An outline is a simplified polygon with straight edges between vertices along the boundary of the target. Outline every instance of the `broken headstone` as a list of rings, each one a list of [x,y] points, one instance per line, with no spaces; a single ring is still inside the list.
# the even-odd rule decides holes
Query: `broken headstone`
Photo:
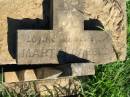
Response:
[[[115,53],[114,47],[112,42],[112,38],[109,31],[95,31],[93,30],[89,31],[89,30],[85,31],[84,28],[84,24],[83,24],[85,19],[81,11],[84,10],[83,1],[77,0],[75,4],[73,0],[71,1],[73,2],[57,0],[53,3],[54,14],[53,25],[54,26],[53,30],[19,30],[18,33],[18,39],[17,46],[18,44],[17,60],[18,64],[44,64],[48,63],[50,64],[54,64],[61,63],[59,64],[70,63],[76,63],[75,57],[78,61],[82,62],[87,62],[87,61],[96,63],[97,64],[103,64],[115,61],[117,60],[116,51]]]

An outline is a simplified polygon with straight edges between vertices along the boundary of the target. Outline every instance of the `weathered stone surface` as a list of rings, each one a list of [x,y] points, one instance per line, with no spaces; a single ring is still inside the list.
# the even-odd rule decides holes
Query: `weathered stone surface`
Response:
[[[11,47],[13,47],[13,50],[17,48],[13,46],[16,40],[15,41],[15,37],[16,31],[15,31],[19,25],[19,23],[16,23],[15,20],[21,20],[25,18],[32,19],[32,20],[37,18],[42,19],[43,12],[42,5],[43,0],[0,0],[0,64],[12,64],[16,63],[16,61],[11,55],[9,51],[9,41],[10,39]],[[10,21],[15,22],[13,24],[9,24]],[[11,35],[10,38],[9,37],[9,35]],[[14,21],[13,20],[14,18]]]
[[[37,77],[33,69],[28,69],[24,70],[21,70],[18,74],[19,81],[26,81],[37,80]],[[5,80],[5,82],[6,82],[6,81]]]
[[[40,96],[38,97],[43,97],[49,95],[47,96],[52,96],[53,94],[53,97],[56,97],[57,95],[60,96],[67,96],[74,95],[80,91],[80,82],[77,80],[72,79],[74,78],[68,77],[67,78],[65,77],[63,78],[54,79],[52,80],[53,79],[45,80],[40,80],[33,82],[35,81],[25,82],[9,83],[5,83],[5,85],[8,89],[9,91],[14,93],[14,92],[21,96],[25,95],[26,92],[26,95],[30,95],[30,93],[33,94],[31,93],[37,94]]]
[[[25,66],[21,67],[22,66],[14,67],[10,67],[10,70],[6,69],[4,69],[4,73],[5,83],[17,82],[26,81],[38,80],[47,79],[56,79],[62,77],[67,77],[74,76],[72,77],[79,76],[90,75],[94,75],[95,73],[95,64],[93,63],[74,63],[72,64],[56,65],[51,67],[47,66],[34,66],[33,69],[30,65],[30,67],[27,66],[26,68]]]
[[[41,67],[43,68],[39,68],[35,70],[36,74],[38,79],[55,79],[59,77],[62,73],[62,71],[57,69],[53,67]]]
[[[17,70],[12,68],[10,69],[12,70],[7,71],[6,69],[4,72],[4,78],[5,80],[4,79],[5,83],[8,83],[14,82],[27,81],[38,80],[43,79],[55,79],[59,77],[62,73],[62,71],[57,69],[53,67],[39,67],[41,68],[37,67],[39,68],[35,67],[37,68],[29,68],[31,69],[25,68],[27,69],[23,68]]]
[[[83,11],[83,1],[76,0],[75,3],[73,0],[71,1],[67,1],[55,0],[54,5],[54,17],[53,23],[54,21],[54,26],[53,30],[43,30],[37,31],[39,30],[26,30],[18,31],[18,49],[17,56],[18,64],[38,64],[53,63],[51,64],[58,63],[62,63],[60,64],[67,63],[71,63],[76,62],[73,57],[75,56],[88,61],[94,62],[98,64],[103,64],[115,61],[116,59],[116,54],[114,51],[111,37],[108,32],[104,31],[84,31],[83,27],[84,17],[80,11],[79,10]],[[69,58],[67,54],[68,54],[75,55]]]
[[[69,63],[86,61],[94,62],[98,64],[103,64],[115,61],[116,59],[116,55],[113,49],[112,41],[110,36],[104,31],[85,31],[78,34],[77,32],[77,37],[74,37],[74,33],[70,38],[70,35],[62,32],[45,31],[39,30],[26,30],[24,31],[19,31],[18,34],[18,57],[17,59],[19,64],[36,64],[57,63]]]
[[[126,48],[127,48],[126,44],[126,40],[127,34],[126,35],[127,30],[126,21],[126,15],[125,8],[126,10],[125,0],[119,0],[121,1],[113,0],[89,0],[85,0],[84,5],[85,7],[83,13],[85,18],[89,20],[90,18],[93,19],[97,19],[101,21],[105,29],[105,30],[109,30],[109,32],[111,32],[113,44],[116,51],[119,57],[119,59],[124,60],[126,56]],[[41,18],[43,13],[42,12],[42,0],[4,0],[0,0],[0,41],[0,64],[9,64],[16,63],[15,61],[9,52],[8,47],[9,49],[8,40],[8,23],[9,19],[6,18],[8,17],[14,19],[19,19],[28,18],[30,19]],[[11,44],[11,45],[14,43],[12,43],[15,39],[14,38],[15,31],[11,31],[14,33],[11,37],[13,37],[9,39],[12,40]],[[16,23],[15,26],[19,24],[17,23]],[[66,0],[68,1],[70,0]]]
[[[95,74],[95,63],[72,63],[74,64],[69,64],[57,66],[55,67],[57,68],[63,72],[62,75],[63,76],[74,76],[72,77],[79,76],[93,75]]]
[[[4,79],[6,83],[15,82],[19,82],[18,76],[17,75],[15,71],[11,71],[9,72],[4,72]]]
[[[71,64],[72,72],[72,76],[81,76],[90,75],[94,75],[95,73],[95,64],[93,63],[74,63],[76,64]]]
[[[104,27],[105,32],[106,31],[110,31],[111,36],[113,43],[113,45],[119,59],[120,60],[125,60],[127,52],[127,22],[126,5],[126,0],[89,0],[91,1],[85,0],[84,4],[85,6],[84,12],[83,12],[86,18],[89,19],[89,18],[93,19],[97,19],[101,21]]]

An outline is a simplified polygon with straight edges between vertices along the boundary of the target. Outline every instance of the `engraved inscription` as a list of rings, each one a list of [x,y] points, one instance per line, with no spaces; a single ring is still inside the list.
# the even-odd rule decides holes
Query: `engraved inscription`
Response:
[[[21,51],[22,53],[18,56],[26,58],[31,57],[36,57],[34,58],[41,57],[46,57],[53,58],[55,54],[56,56],[57,53],[55,52],[62,51],[66,51],[64,52],[68,51],[64,48],[65,49],[52,49],[54,48],[50,49],[46,49],[42,48],[43,49],[37,48],[39,49],[35,48],[37,49],[21,49]],[[86,48],[86,51],[85,49],[83,53],[82,54],[83,49],[78,49],[80,50],[75,49],[71,50],[73,52],[71,53],[76,52],[76,55],[81,55],[81,53],[83,57],[84,57],[88,55],[100,55],[104,56],[109,54],[109,50],[106,52],[102,52],[106,50],[106,48],[93,48],[93,50],[91,49]],[[99,49],[97,52],[96,49]]]
[[[88,59],[91,61],[96,62],[96,60],[98,60],[102,59],[106,61],[107,60],[113,59],[114,53],[111,42],[111,38],[104,32],[86,32],[82,35],[82,39],[80,35],[79,36],[79,37],[74,38],[74,39],[67,36],[69,35],[58,32],[53,32],[53,33],[40,30],[42,31],[40,31],[28,30],[28,32],[24,31],[19,31],[19,36],[18,47],[22,47],[18,49],[18,56],[19,58],[24,60],[25,59],[29,60],[38,59],[40,60],[40,63],[45,63],[48,59],[50,63],[58,63],[57,54],[61,51],[77,56],[81,58]],[[94,36],[97,34],[97,37]],[[33,63],[35,63],[34,61]],[[23,44],[20,44],[21,43]],[[54,61],[51,61],[52,60]]]

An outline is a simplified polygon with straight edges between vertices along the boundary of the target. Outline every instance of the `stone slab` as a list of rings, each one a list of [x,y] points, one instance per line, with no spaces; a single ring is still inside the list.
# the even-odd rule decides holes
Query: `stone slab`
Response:
[[[58,66],[55,67],[57,68],[63,72],[62,75],[63,76],[74,76],[72,77],[80,76],[93,75],[95,74],[95,63],[75,63],[71,64],[67,64]]]
[[[96,64],[92,63],[75,63],[71,64],[58,65],[52,66],[36,66],[32,68],[30,68],[30,70],[28,65],[26,68],[17,69],[15,69],[19,67],[10,67],[10,69],[8,72],[7,68],[4,72],[4,75],[5,83],[17,82],[26,81],[40,80],[47,79],[56,79],[62,77],[73,77],[80,76],[93,75],[95,74],[95,70],[94,65]]]
[[[72,76],[82,76],[91,75],[95,75],[95,64],[93,63],[74,63],[76,64],[71,64],[72,72]]]
[[[63,1],[59,0],[55,0],[55,2],[53,2],[53,30],[19,30],[18,33],[18,39],[17,46],[18,44],[17,55],[17,63],[20,64],[56,64],[75,63],[79,61],[81,62],[84,61],[88,61],[93,62],[97,64],[104,64],[116,61],[119,56],[114,44],[113,43],[113,39],[111,34],[112,32],[107,31],[109,30],[104,29],[104,31],[92,30],[84,30],[84,24],[85,19],[83,14],[82,11],[84,11],[84,6],[85,8],[83,1],[76,0],[75,3],[73,0],[71,1],[66,1],[68,0]]]
[[[47,31],[39,30],[19,30],[18,33],[18,47],[17,56],[18,56],[17,60],[18,64],[58,64],[70,63],[83,62],[89,62],[87,61],[93,62],[97,64],[103,64],[115,61],[116,59],[116,55],[114,51],[111,38],[107,32],[103,31],[86,31],[83,33],[81,33],[75,37],[70,37],[70,35],[66,33],[60,32]]]

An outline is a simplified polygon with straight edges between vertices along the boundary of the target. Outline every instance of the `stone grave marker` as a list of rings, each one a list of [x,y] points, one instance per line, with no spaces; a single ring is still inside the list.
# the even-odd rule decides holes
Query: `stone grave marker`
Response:
[[[0,36],[0,63],[1,65],[12,64],[16,64],[16,37],[17,29],[21,28],[24,25],[32,25],[30,22],[24,22],[27,19],[28,20],[33,22],[36,28],[36,26],[34,22],[37,22],[37,18],[39,20],[45,21],[42,19],[46,19],[42,16],[44,15],[43,10],[45,10],[45,5],[47,5],[47,6],[49,5],[44,3],[53,0],[23,0],[12,2],[12,0],[5,0],[7,1],[1,0],[0,2],[0,6],[2,6],[2,8],[0,10],[0,31],[1,29]],[[115,50],[117,53],[119,60],[123,61],[126,59],[127,49],[127,24],[126,5],[126,1],[124,0],[80,0],[84,3],[82,5],[86,7],[79,11],[85,15],[85,16],[84,20],[95,19],[101,21],[101,22],[103,25],[105,30],[110,30],[113,43]],[[49,12],[50,11],[46,11],[47,15]],[[69,2],[74,0],[72,0],[67,0]],[[25,7],[20,7],[20,6],[24,6]],[[21,26],[21,22],[23,22],[22,24]],[[61,7],[63,5],[62,3]],[[56,2],[55,0],[53,1]],[[75,0],[73,1],[75,1],[78,2]],[[65,20],[67,19],[62,19]],[[41,24],[40,27],[42,26]]]
[[[103,64],[115,61],[118,57],[121,60],[125,60],[126,54],[126,24],[125,2],[124,0],[117,1],[105,0],[89,0],[91,1],[85,0],[53,0],[54,1],[53,5],[54,9],[53,22],[53,30],[18,30],[18,38],[17,42],[18,46],[17,57],[17,63],[20,64],[58,64],[62,64],[67,63],[71,68],[71,72],[72,72],[71,76],[80,76],[84,75],[95,74],[93,65],[98,64]],[[15,90],[17,94],[18,93],[25,90],[20,88],[29,86],[29,92],[31,86],[33,90],[37,90],[41,95],[45,95],[48,89],[53,90],[54,92],[55,88],[51,86],[61,85],[63,87],[67,86],[69,89],[74,90],[74,83],[71,81],[75,80],[68,77],[63,78],[51,79],[39,80],[31,82],[30,80],[37,80],[36,76],[34,75],[30,77],[30,75],[35,74],[34,70],[26,70],[22,71],[24,75],[20,76],[25,82],[20,82],[18,83],[19,80],[15,71],[13,72],[5,72],[5,78],[6,82],[17,82],[17,83],[4,84],[11,90]],[[84,30],[84,20],[86,20],[86,17],[84,17],[83,12],[85,10],[87,19],[95,18],[100,20],[105,26],[109,28],[112,32],[111,34],[107,31]],[[6,45],[7,44],[2,42],[3,45],[0,48],[2,47],[1,51],[3,52],[3,47],[6,49],[2,55],[9,55]],[[48,72],[48,68],[41,68],[39,69],[46,69],[37,73],[40,77],[45,71],[45,78]],[[12,62],[5,60],[3,56],[0,56],[0,64],[6,63],[11,64]],[[9,5],[10,8],[10,3],[6,4],[5,6],[1,3],[3,7],[4,6],[1,12],[9,12],[7,11],[2,11]],[[64,65],[63,64],[61,68],[68,72],[69,68]],[[2,33],[1,37],[6,39],[7,35]],[[11,11],[8,16],[14,12],[15,11]],[[87,7],[84,9],[84,4],[86,4]],[[32,11],[28,11],[29,14],[32,14]],[[42,86],[49,86],[47,89]],[[56,71],[57,74],[62,73]],[[56,78],[55,75],[50,76]],[[72,86],[68,86],[71,82]],[[59,95],[67,95],[62,93]],[[19,14],[14,13],[14,16]],[[33,7],[32,7],[32,9],[38,9]],[[87,3],[83,4],[84,1]],[[40,6],[35,3],[38,7]],[[7,15],[3,14],[5,18],[5,16]],[[5,26],[1,28],[6,28]],[[56,93],[57,96],[57,90]],[[11,80],[10,78],[11,75]],[[78,86],[80,85],[75,85]]]
[[[98,64],[103,64],[115,61],[117,60],[116,54],[113,48],[112,39],[111,35],[107,31],[89,30],[84,30],[84,22],[85,18],[83,14],[82,15],[82,10],[84,10],[83,1],[79,0],[71,0],[73,1],[65,0],[54,0],[53,5],[53,30],[20,30],[18,31],[17,52],[17,63],[20,64],[58,64],[56,63],[64,64],[68,63],[91,62]]]

